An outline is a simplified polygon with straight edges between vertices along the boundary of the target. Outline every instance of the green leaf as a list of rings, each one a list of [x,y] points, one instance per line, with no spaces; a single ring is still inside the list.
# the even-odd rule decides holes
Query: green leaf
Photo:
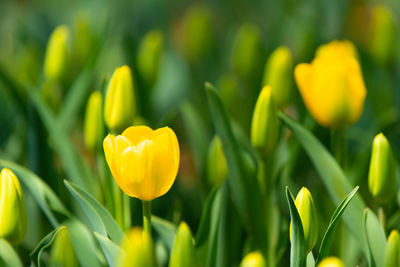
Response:
[[[278,114],[282,121],[291,129],[294,135],[298,140],[310,158],[315,167],[331,198],[336,205],[338,205],[344,197],[345,198],[347,192],[351,191],[353,187],[349,182],[343,171],[333,157],[319,141],[306,129],[293,119],[282,113]],[[348,206],[345,213],[343,215],[343,219],[346,225],[354,236],[367,259],[369,260],[369,255],[363,230],[363,211],[366,207],[364,202],[360,196],[355,196],[352,202]]]
[[[176,226],[170,222],[159,217],[153,215],[151,218],[151,222],[152,226],[156,232],[159,236],[161,240],[165,245],[170,253],[172,250],[174,243],[176,232]]]
[[[306,266],[309,267],[315,267],[316,263],[316,262],[313,255],[312,251],[310,251],[307,256],[306,261]]]
[[[328,256],[332,243],[334,236],[335,230],[341,216],[345,210],[347,206],[355,195],[358,190],[359,186],[357,186],[352,190],[340,204],[336,209],[334,213],[331,218],[329,225],[324,235],[319,251],[317,259],[317,264],[321,260]]]
[[[70,216],[69,212],[48,185],[43,182],[43,180],[26,168],[15,163],[0,159],[0,166],[9,168],[13,171],[22,183],[23,186],[25,186],[49,220],[53,227],[57,227],[59,224],[57,219],[52,210],[57,212],[66,216]]]
[[[223,149],[227,159],[229,173],[227,181],[231,189],[230,192],[234,192],[231,196],[234,203],[247,229],[254,239],[259,249],[265,254],[267,249],[266,228],[265,230],[266,221],[265,216],[259,216],[264,213],[265,209],[257,177],[256,162],[252,161],[252,156],[249,152],[241,150],[238,142],[234,136],[231,126],[221,100],[217,93],[215,88],[210,84],[206,82],[206,92],[211,114],[217,133],[221,140]]]
[[[212,209],[214,201],[217,191],[218,191],[216,187],[214,187],[208,195],[205,202],[200,221],[198,229],[196,235],[195,239],[195,243],[196,247],[200,247],[207,239],[209,235],[211,226],[211,219]]]
[[[216,192],[211,209],[210,228],[208,235],[208,246],[206,260],[206,267],[216,266],[217,257],[218,243],[218,235],[220,223],[221,215],[220,217],[222,206],[222,190],[220,189]]]
[[[66,227],[67,226],[72,243],[74,248],[75,254],[77,257],[78,261],[82,267],[100,267],[106,265],[105,260],[98,248],[91,232],[82,223],[75,219],[71,219],[65,222]]]
[[[9,267],[21,267],[23,266],[21,261],[18,255],[11,245],[4,239],[0,237],[0,266]]]
[[[105,231],[115,243],[119,244],[124,236],[124,233],[111,215],[97,200],[83,189],[78,186],[71,183],[66,180],[64,180],[65,185],[85,212],[93,226],[93,230],[106,237]]]
[[[291,219],[291,240],[290,263],[290,267],[304,267],[306,263],[306,246],[305,241],[304,232],[301,220],[296,207],[293,196],[288,187],[286,187],[286,197],[289,207]]]
[[[120,256],[121,251],[120,247],[114,243],[109,239],[101,235],[96,232],[93,233],[95,237],[99,243],[104,253],[108,263],[110,267],[116,266],[117,261],[119,254]]]
[[[41,267],[40,260],[42,252],[52,244],[55,239],[55,238],[57,235],[65,226],[60,226],[49,233],[43,238],[39,242],[37,246],[35,248],[30,254],[30,257],[33,262],[36,263],[36,266]]]
[[[383,229],[378,219],[374,213],[368,208],[366,208],[364,214],[364,220],[365,224],[364,226],[365,234],[372,260],[373,260],[371,265],[379,267],[379,266],[383,266],[384,262],[385,253],[386,245],[386,237]]]

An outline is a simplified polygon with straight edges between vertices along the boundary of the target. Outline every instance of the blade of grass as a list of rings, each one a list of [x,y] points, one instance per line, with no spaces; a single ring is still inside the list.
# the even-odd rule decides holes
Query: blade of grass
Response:
[[[364,214],[364,223],[365,221],[364,228],[365,234],[368,244],[369,251],[371,254],[372,261],[371,266],[377,266],[375,267],[383,266],[384,262],[385,253],[386,245],[386,237],[381,225],[376,215],[368,208],[366,208]]]

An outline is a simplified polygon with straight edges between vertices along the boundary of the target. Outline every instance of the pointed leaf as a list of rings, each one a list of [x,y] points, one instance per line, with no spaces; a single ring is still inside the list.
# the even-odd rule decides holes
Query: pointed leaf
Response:
[[[366,208],[364,214],[364,218],[365,226],[364,228],[369,250],[373,263],[372,265],[378,267],[383,266],[384,262],[385,253],[386,245],[386,237],[381,225],[378,219],[374,213],[368,208]]]
[[[60,226],[52,231],[43,238],[42,239],[38,244],[34,250],[30,253],[30,257],[33,262],[34,263],[39,267],[41,266],[40,261],[41,256],[42,252],[52,244],[55,239],[55,238],[57,235],[65,226]]]
[[[23,266],[21,261],[18,255],[12,246],[4,239],[0,238],[0,260],[1,266],[8,267],[21,267]]]
[[[175,225],[170,222],[159,217],[153,215],[151,218],[151,222],[152,226],[156,232],[159,236],[161,240],[165,245],[167,248],[169,252],[171,252],[173,247],[175,238],[176,230],[177,230]]]
[[[110,267],[116,266],[117,261],[118,257],[121,252],[121,250],[119,246],[114,243],[109,239],[101,235],[96,232],[93,233],[95,237],[99,243],[103,251],[108,263]]]

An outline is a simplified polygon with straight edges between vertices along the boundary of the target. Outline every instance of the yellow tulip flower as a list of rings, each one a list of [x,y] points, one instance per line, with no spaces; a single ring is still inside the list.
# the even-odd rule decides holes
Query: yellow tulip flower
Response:
[[[106,159],[115,180],[119,186],[127,195],[138,198],[142,200],[151,200],[161,196],[168,192],[174,182],[178,171],[180,156],[179,146],[177,138],[173,130],[168,127],[165,127],[154,130],[146,126],[131,126],[124,131],[121,135],[116,136],[109,134],[104,140],[103,145]]]
[[[366,94],[366,90],[362,76],[361,68],[357,59],[356,50],[353,44],[348,41],[332,41],[331,43],[321,46],[317,51],[316,56],[310,64],[306,63],[302,63],[296,66],[295,71],[295,78],[300,92],[306,106],[318,123],[326,127],[339,128],[343,126],[353,124],[359,120],[363,110]]]
[[[343,262],[338,258],[336,257],[331,256],[326,258],[319,263],[317,267],[343,267],[345,266]]]

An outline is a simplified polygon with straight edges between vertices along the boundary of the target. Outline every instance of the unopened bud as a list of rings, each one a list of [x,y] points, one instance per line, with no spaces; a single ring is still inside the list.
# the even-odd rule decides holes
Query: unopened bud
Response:
[[[196,266],[198,266],[198,261],[196,257],[196,252],[195,250],[193,237],[189,227],[184,221],[179,226],[175,239],[175,241],[170,260],[169,266],[172,267]]]
[[[220,138],[216,134],[209,145],[207,164],[207,175],[208,181],[210,185],[215,185],[219,186],[226,179],[228,174],[228,170],[226,158],[223,150]]]
[[[84,122],[84,134],[86,146],[91,150],[94,151],[97,147],[102,145],[104,130],[103,120],[102,113],[103,108],[102,107],[102,94],[98,91],[94,91],[90,96],[87,104]]]
[[[267,265],[265,260],[263,256],[260,252],[256,251],[258,252],[252,252],[246,255],[244,259],[242,261],[240,265],[240,267],[266,267]]]
[[[49,267],[59,267],[64,266],[73,267],[77,267],[79,266],[72,242],[68,231],[67,227],[63,226],[58,233],[55,239],[54,243],[50,252],[49,263]]]
[[[385,253],[384,263],[384,267],[396,267],[400,266],[400,236],[398,231],[396,230],[392,230],[388,238]]]

